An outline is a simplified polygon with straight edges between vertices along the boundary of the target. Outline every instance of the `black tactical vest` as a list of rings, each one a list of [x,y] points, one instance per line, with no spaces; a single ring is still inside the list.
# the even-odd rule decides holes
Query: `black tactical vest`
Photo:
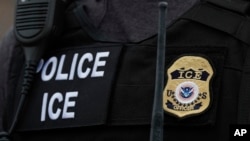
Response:
[[[41,60],[37,69],[36,77],[31,92],[26,101],[15,133],[13,137],[14,140],[45,140],[76,141],[80,140],[89,141],[126,141],[149,140],[151,118],[154,93],[157,35],[138,43],[123,43],[90,41],[86,42],[81,38],[82,34],[80,30],[73,30],[69,29],[68,33],[60,39],[50,44],[50,48]],[[212,140],[216,141],[229,140],[231,124],[248,124],[250,119],[247,103],[250,99],[246,92],[250,89],[249,85],[250,41],[250,21],[248,17],[248,2],[232,2],[209,0],[211,1],[199,3],[168,27],[166,40],[165,87],[163,94],[164,124],[164,141],[187,140],[197,141],[202,140]],[[19,86],[16,87],[17,95],[14,96],[15,104],[10,105],[10,116],[13,116],[18,99]]]

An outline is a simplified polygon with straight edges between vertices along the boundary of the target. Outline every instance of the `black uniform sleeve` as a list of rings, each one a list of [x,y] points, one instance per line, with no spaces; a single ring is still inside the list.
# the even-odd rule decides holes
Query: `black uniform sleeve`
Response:
[[[6,122],[4,122],[4,118],[6,113],[6,107],[8,99],[8,91],[9,83],[10,69],[13,52],[14,49],[17,44],[17,42],[15,38],[13,33],[13,29],[11,28],[10,30],[3,38],[0,42],[0,131],[2,131],[6,130],[5,127]]]

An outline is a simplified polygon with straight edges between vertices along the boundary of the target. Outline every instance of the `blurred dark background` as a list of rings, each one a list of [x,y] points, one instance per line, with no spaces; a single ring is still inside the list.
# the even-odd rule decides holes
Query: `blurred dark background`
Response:
[[[14,13],[15,1],[17,0],[0,0],[0,41],[4,35],[10,28],[13,24],[14,17]]]

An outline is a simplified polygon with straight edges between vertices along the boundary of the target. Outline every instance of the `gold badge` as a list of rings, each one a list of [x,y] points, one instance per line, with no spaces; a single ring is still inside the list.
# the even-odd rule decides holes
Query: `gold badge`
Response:
[[[214,73],[213,69],[208,60],[203,57],[199,56],[182,56],[175,61],[169,68],[167,71],[168,79],[166,86],[163,93],[163,108],[166,112],[171,114],[180,118],[184,118],[185,117],[199,114],[205,111],[209,107],[210,103],[211,94],[210,89],[210,82],[212,77]]]

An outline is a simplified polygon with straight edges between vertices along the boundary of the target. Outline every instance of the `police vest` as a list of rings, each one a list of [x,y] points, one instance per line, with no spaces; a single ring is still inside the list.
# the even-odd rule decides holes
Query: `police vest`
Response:
[[[57,140],[64,141],[68,140],[75,141],[79,140],[90,141],[96,140],[100,141],[149,140],[150,124],[154,93],[157,35],[138,43],[125,44],[108,42],[85,42],[79,39],[81,33],[76,32],[63,37],[58,41],[50,44],[50,49],[41,60],[37,69],[36,78],[25,105],[13,139],[22,140]],[[212,1],[199,3],[167,28],[167,37],[165,73],[165,88],[163,93],[164,125],[164,140],[174,141],[179,140],[190,140],[197,141],[206,139],[215,141],[228,140],[229,136],[229,124],[249,122],[249,113],[239,111],[248,111],[245,103],[250,102],[249,96],[244,96],[249,89],[246,85],[249,81],[249,72],[250,54],[249,45],[250,21],[247,16],[248,6],[241,7],[240,3],[232,4],[225,2],[221,3],[211,0]],[[16,105],[13,104],[11,108],[14,114]],[[14,99],[18,100],[18,93]],[[237,99],[244,99],[240,103]],[[16,90],[19,91],[19,85]]]

